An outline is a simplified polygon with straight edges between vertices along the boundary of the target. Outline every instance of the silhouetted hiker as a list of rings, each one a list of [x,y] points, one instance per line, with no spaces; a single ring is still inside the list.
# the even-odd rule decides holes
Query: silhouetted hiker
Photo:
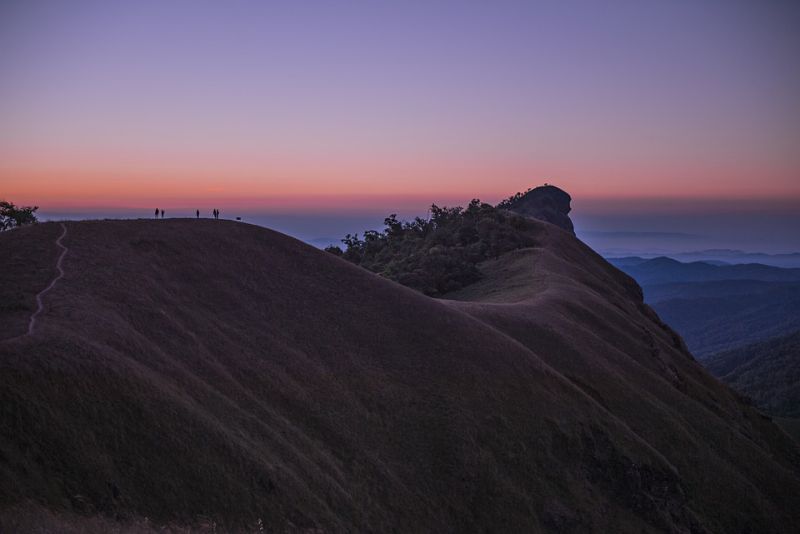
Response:
[[[160,210],[162,220],[164,217],[164,210],[162,210],[164,209]]]
[[[196,218],[199,219],[199,215],[200,215],[199,209],[197,210],[196,211]]]
[[[156,208],[155,213],[155,217],[158,218],[159,214],[159,210],[160,209]]]

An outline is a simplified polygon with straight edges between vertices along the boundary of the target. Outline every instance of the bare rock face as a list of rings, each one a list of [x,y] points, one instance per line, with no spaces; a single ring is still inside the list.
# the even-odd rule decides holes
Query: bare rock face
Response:
[[[558,187],[550,185],[544,185],[529,190],[523,194],[518,194],[501,203],[500,206],[518,214],[538,219],[555,225],[569,232],[574,235],[573,223],[569,217],[571,199],[570,195]]]

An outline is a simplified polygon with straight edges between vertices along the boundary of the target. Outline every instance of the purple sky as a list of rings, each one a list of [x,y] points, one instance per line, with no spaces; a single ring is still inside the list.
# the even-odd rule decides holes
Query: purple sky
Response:
[[[747,213],[751,220],[780,208],[790,215],[800,202],[800,2],[766,1],[444,2],[35,1],[2,0],[0,14],[0,196],[52,212],[149,207],[155,202],[181,209],[212,203],[239,210],[325,214],[330,206],[363,213],[366,196],[376,211],[420,211],[428,202],[453,203],[477,196],[492,201],[548,180],[568,190],[576,200],[576,217],[595,230],[619,216],[643,229],[664,224],[664,213],[649,221],[636,213],[636,207],[670,198],[673,206],[687,199],[702,199],[702,213]],[[733,209],[750,198],[768,207],[763,212]],[[784,238],[772,248],[792,248],[797,244]]]

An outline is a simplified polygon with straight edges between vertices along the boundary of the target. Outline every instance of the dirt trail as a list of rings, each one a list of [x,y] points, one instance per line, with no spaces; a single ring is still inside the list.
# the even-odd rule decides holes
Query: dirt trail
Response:
[[[62,249],[62,251],[57,261],[56,266],[58,273],[56,277],[51,281],[49,285],[36,295],[37,309],[31,316],[28,327],[27,335],[32,335],[34,331],[37,316],[43,311],[43,306],[42,297],[55,286],[56,283],[65,275],[62,266],[62,262],[69,249],[61,243],[61,242],[67,233],[67,228],[62,222],[61,225],[63,231],[59,238],[56,240],[55,244]]]

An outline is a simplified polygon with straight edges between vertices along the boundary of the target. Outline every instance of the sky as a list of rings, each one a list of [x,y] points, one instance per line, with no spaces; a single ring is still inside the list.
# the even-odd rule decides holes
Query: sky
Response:
[[[574,217],[580,236],[605,248],[626,247],[622,233],[638,232],[650,248],[668,245],[665,233],[704,237],[705,241],[679,245],[742,246],[772,251],[800,250],[800,237],[786,227],[800,221],[800,47],[800,2],[770,0],[482,2],[411,1],[265,2],[184,0],[90,1],[0,0],[0,196],[20,204],[35,204],[48,217],[148,215],[158,205],[177,215],[216,207],[311,241],[376,224],[387,213],[422,214],[430,203],[457,205],[475,197],[492,202],[547,181],[563,188],[574,197]]]

